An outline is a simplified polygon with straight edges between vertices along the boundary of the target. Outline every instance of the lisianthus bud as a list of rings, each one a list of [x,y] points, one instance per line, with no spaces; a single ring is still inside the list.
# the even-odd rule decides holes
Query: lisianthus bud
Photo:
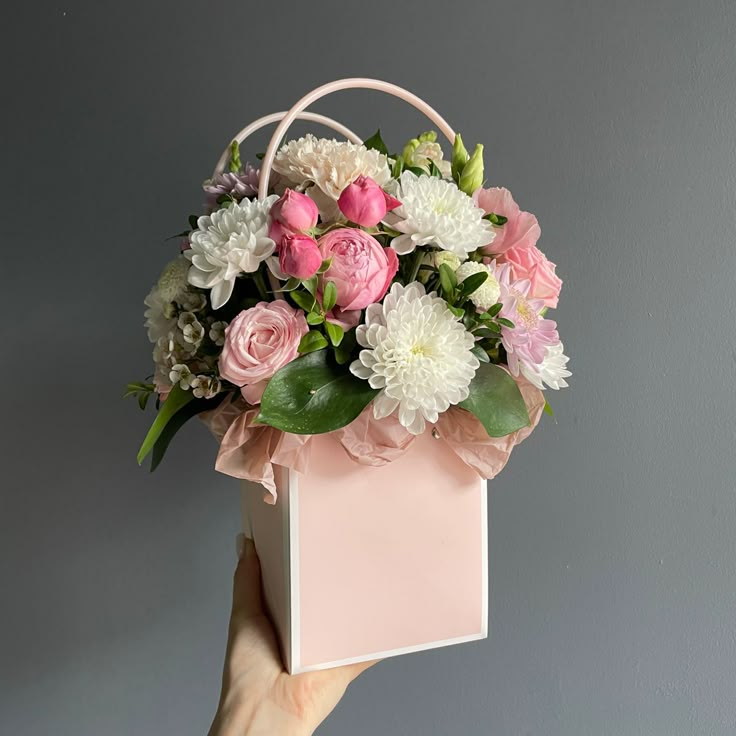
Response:
[[[460,133],[456,134],[453,146],[451,170],[452,176],[456,183],[459,182],[460,175],[468,160],[468,154],[463,143]]]
[[[279,254],[279,265],[282,271],[289,276],[304,280],[314,276],[321,266],[322,258],[317,242],[306,234],[287,234],[282,238]]]
[[[388,211],[400,206],[400,202],[386,193],[372,178],[361,175],[352,183],[345,188],[338,199],[338,206],[347,219],[363,227],[375,227],[385,216]]]
[[[468,195],[472,195],[483,183],[483,173],[484,169],[483,158],[483,144],[477,144],[473,153],[465,165],[460,176],[458,187]]]
[[[270,211],[272,223],[269,236],[279,244],[284,235],[291,233],[306,232],[316,225],[319,214],[317,206],[313,200],[306,195],[288,188],[284,193],[273,205]]]

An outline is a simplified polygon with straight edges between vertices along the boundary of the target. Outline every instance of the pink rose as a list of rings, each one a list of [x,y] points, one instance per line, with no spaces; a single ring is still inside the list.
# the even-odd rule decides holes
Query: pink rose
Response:
[[[254,405],[259,403],[268,381],[278,370],[297,357],[300,340],[309,329],[303,312],[292,307],[283,300],[272,302],[260,302],[255,306],[239,313],[225,330],[225,342],[219,360],[219,372],[221,377],[240,387],[243,395],[248,403]]]
[[[563,281],[555,273],[556,265],[547,260],[545,256],[535,245],[527,247],[521,247],[517,246],[510,248],[498,259],[498,263],[507,263],[511,265],[512,279],[527,279],[531,280],[530,297],[544,300],[545,306],[556,309]]]
[[[300,279],[307,279],[316,274],[322,263],[322,257],[317,242],[308,235],[298,234],[290,234],[283,237],[279,253],[279,265],[282,272],[286,275]]]
[[[502,226],[494,228],[496,236],[493,242],[484,249],[488,254],[500,254],[512,247],[523,248],[530,247],[536,244],[541,234],[541,230],[536,217],[532,214],[521,210],[514,200],[509,190],[502,188],[496,188],[484,189],[480,188],[472,195],[476,205],[488,213],[493,213],[507,218],[507,222]]]
[[[379,301],[386,293],[398,268],[398,257],[393,249],[384,247],[374,238],[362,230],[350,228],[341,228],[329,232],[320,238],[318,242],[323,260],[332,259],[330,268],[323,278],[333,281],[337,288],[337,305],[344,310],[359,310]]]
[[[319,214],[317,207],[313,200],[306,195],[288,188],[284,193],[273,205],[270,211],[271,221],[269,236],[278,244],[285,235],[308,231],[316,225]]]
[[[361,175],[345,188],[338,199],[338,206],[347,219],[363,227],[373,227],[383,220],[388,211],[400,206],[401,202],[387,194],[372,178]]]

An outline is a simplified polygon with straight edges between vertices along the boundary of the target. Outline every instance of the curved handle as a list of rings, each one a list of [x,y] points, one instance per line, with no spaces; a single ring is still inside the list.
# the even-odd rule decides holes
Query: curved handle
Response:
[[[267,196],[270,175],[277,148],[289,126],[298,118],[309,105],[321,98],[334,92],[347,89],[370,89],[385,92],[407,102],[425,114],[440,130],[450,142],[454,144],[455,132],[442,116],[423,100],[412,93],[396,85],[379,80],[367,78],[347,78],[323,85],[315,89],[303,97],[287,112],[274,132],[269,144],[261,166],[258,198],[262,200]]]
[[[307,112],[297,114],[292,120],[298,119],[317,123],[333,130],[354,143],[362,143],[362,138],[345,126],[329,117],[317,113]],[[233,139],[241,143],[258,130],[270,124],[281,121],[288,113],[283,111],[264,116],[254,121],[240,131]],[[230,154],[230,146],[228,146],[222,154],[216,165],[212,175],[213,179],[225,170]]]

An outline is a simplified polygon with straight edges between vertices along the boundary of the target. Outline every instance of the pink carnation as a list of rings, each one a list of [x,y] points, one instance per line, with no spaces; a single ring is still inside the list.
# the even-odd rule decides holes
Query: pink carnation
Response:
[[[364,309],[370,304],[378,302],[385,295],[398,268],[398,256],[392,248],[385,248],[374,238],[362,230],[351,228],[340,228],[329,232],[318,240],[323,259],[333,259],[330,268],[323,278],[334,282],[337,289],[337,306],[346,311]]]
[[[262,301],[253,307],[243,311],[230,323],[225,332],[225,342],[219,361],[219,372],[221,377],[240,387],[245,400],[251,404],[258,404],[269,379],[281,368],[297,357],[300,340],[309,329],[303,312],[292,307],[284,299],[270,303]]]
[[[507,222],[503,226],[495,227],[496,236],[491,245],[485,247],[488,254],[502,254],[510,248],[526,248],[535,245],[541,235],[541,231],[536,217],[532,213],[521,211],[508,189],[502,188],[496,188],[484,189],[480,188],[474,192],[473,198],[477,206],[487,213],[493,213],[507,218]]]

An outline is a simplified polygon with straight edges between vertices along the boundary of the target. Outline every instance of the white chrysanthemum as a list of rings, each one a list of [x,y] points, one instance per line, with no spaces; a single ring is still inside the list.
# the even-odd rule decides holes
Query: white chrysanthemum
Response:
[[[491,267],[482,263],[469,261],[460,265],[455,271],[457,279],[459,283],[463,281],[471,275],[476,273],[485,272],[488,276],[484,283],[469,296],[470,300],[479,310],[486,311],[496,304],[499,300],[501,291],[500,286]]]
[[[455,253],[448,251],[436,251],[431,254],[432,263],[437,269],[443,264],[447,265],[454,271],[458,269],[463,259]]]
[[[144,313],[145,320],[145,324],[150,342],[155,343],[161,338],[167,337],[172,333],[176,326],[176,313],[175,306],[168,300],[163,297],[157,284],[151,290],[144,300],[144,303],[147,308]]]
[[[187,277],[190,266],[188,259],[183,255],[179,255],[165,266],[160,276],[157,284],[158,290],[162,298],[168,302],[173,302],[183,295],[186,291],[188,287],[188,281]]]
[[[521,373],[538,388],[544,390],[544,383],[550,388],[557,390],[569,386],[565,379],[572,375],[567,368],[569,357],[564,354],[564,347],[561,342],[547,347],[545,358],[541,364],[535,365],[524,363],[520,364]]]
[[[372,304],[366,309],[365,322],[357,328],[357,340],[364,348],[349,368],[353,374],[368,381],[372,388],[382,389],[373,402],[374,416],[378,419],[397,413],[400,423],[413,434],[421,434],[425,428],[425,421],[436,422],[440,413],[467,398],[469,385],[480,363],[471,351],[475,339],[448,309],[445,301],[434,294],[426,294],[423,286],[416,281],[406,287],[395,283],[382,304]]]
[[[315,186],[309,190],[310,196],[314,199],[323,215],[332,217],[340,213],[335,203],[344,189],[361,175],[371,177],[383,188],[391,178],[388,158],[379,152],[359,144],[331,139],[318,138],[310,134],[305,137],[287,142],[278,152],[273,163],[273,169],[293,185],[300,187],[312,181]]]
[[[188,274],[189,283],[200,288],[212,289],[210,298],[213,309],[221,308],[231,296],[236,278],[240,273],[249,273],[257,271],[261,263],[274,253],[275,243],[268,235],[270,207],[279,198],[274,194],[263,201],[246,199],[241,202],[233,202],[228,206],[198,219],[197,228],[190,236],[191,249],[184,252],[192,264]]]
[[[417,176],[412,172],[406,171],[402,173],[396,196],[403,204],[393,211],[398,220],[390,225],[403,234],[392,240],[392,246],[398,254],[404,255],[415,250],[416,246],[432,244],[464,258],[469,253],[493,241],[495,234],[492,224],[484,219],[484,212],[476,206],[471,197],[460,190],[454,182],[430,176]]]

